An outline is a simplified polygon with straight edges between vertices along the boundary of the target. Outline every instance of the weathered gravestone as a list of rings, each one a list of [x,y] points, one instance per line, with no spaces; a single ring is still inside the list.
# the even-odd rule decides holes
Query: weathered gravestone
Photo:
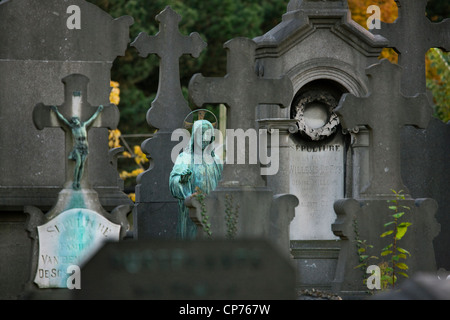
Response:
[[[236,230],[235,236],[239,238],[254,237],[261,237],[270,239],[277,243],[284,252],[288,253],[287,237],[283,236],[292,218],[293,211],[297,201],[292,195],[286,195],[274,198],[274,194],[267,186],[262,174],[275,174],[277,172],[269,173],[270,168],[262,168],[260,162],[262,149],[257,147],[260,139],[268,139],[266,130],[258,134],[256,130],[257,126],[255,115],[257,106],[263,103],[274,103],[285,107],[289,105],[292,95],[292,85],[289,79],[285,77],[271,79],[259,77],[255,72],[255,42],[246,38],[235,38],[224,44],[228,55],[226,76],[222,78],[206,78],[199,74],[194,75],[189,84],[189,91],[192,101],[198,106],[208,103],[224,103],[227,107],[227,116],[226,157],[221,179],[216,189],[210,193],[205,200],[205,208],[211,226],[210,230],[214,237],[225,237],[230,230],[226,222],[233,224],[227,212],[233,211]],[[194,202],[193,209],[193,217],[202,222],[200,215],[202,209]],[[276,135],[272,147],[273,152],[278,152],[278,135]],[[280,231],[273,231],[271,226],[276,226]],[[195,197],[186,201],[195,201]],[[204,227],[200,221],[200,229]],[[258,160],[258,150],[260,156]]]
[[[87,84],[89,79],[83,75],[73,74],[64,78],[66,102],[59,109],[55,106],[46,106],[41,103],[36,106],[33,113],[33,119],[37,129],[42,129],[47,126],[62,127],[66,132],[66,150],[71,150],[67,158],[66,169],[66,183],[63,190],[59,194],[55,205],[45,216],[39,208],[30,206],[25,207],[24,211],[30,215],[26,227],[33,239],[32,264],[32,277],[39,288],[66,288],[70,285],[68,281],[73,267],[79,268],[107,241],[117,241],[125,236],[130,227],[126,216],[132,208],[126,205],[116,208],[111,215],[101,206],[97,192],[93,190],[89,182],[89,175],[84,166],[90,152],[88,135],[91,127],[109,125],[114,128],[118,121],[118,111],[116,105],[99,106],[94,113],[87,101]]]
[[[413,96],[418,93],[426,92],[425,54],[431,48],[437,47],[447,51],[450,50],[450,18],[438,23],[432,23],[425,14],[428,0],[418,0],[414,1],[402,0],[395,0],[398,7],[398,19],[393,23],[388,23],[380,22],[381,29],[373,29],[374,33],[383,35],[389,42],[387,47],[394,48],[399,54],[399,63],[403,68],[401,91],[406,95]]]
[[[58,194],[66,182],[66,160],[70,151],[65,148],[65,137],[61,128],[47,128],[40,131],[33,125],[32,109],[40,101],[46,105],[59,105],[65,100],[62,79],[73,73],[83,74],[89,78],[89,103],[96,106],[109,104],[110,84],[110,70],[117,55],[123,55],[129,41],[129,27],[134,20],[130,17],[113,18],[95,6],[85,1],[75,0],[70,2],[53,0],[34,1],[26,0],[10,0],[0,4],[0,108],[0,214],[1,254],[0,297],[16,298],[29,276],[31,241],[25,229],[25,219],[24,206],[36,206],[42,211],[48,211],[57,200]],[[89,135],[91,150],[87,164],[91,183],[105,209],[110,210],[118,206],[131,203],[122,190],[122,184],[113,160],[118,150],[108,150],[108,128],[92,128]]]
[[[410,193],[413,198],[424,197],[431,198],[437,201],[438,207],[436,218],[441,227],[441,231],[433,242],[435,253],[437,268],[443,268],[450,271],[450,257],[448,250],[450,243],[450,174],[449,166],[450,164],[450,123],[445,124],[440,119],[432,118],[426,129],[419,129],[412,127],[405,127],[401,133],[401,160],[402,178]]]
[[[300,287],[323,289],[330,289],[334,276],[340,244],[331,227],[336,217],[333,207],[334,200],[354,195],[367,178],[366,168],[368,164],[367,143],[368,131],[363,125],[350,132],[343,132],[340,122],[334,111],[342,94],[349,92],[357,96],[364,96],[368,91],[367,78],[364,72],[365,67],[376,62],[381,50],[388,43],[383,37],[372,34],[351,20],[347,1],[293,1],[289,3],[281,23],[265,34],[254,39],[256,43],[257,70],[262,77],[275,78],[285,74],[291,79],[294,89],[291,107],[284,110],[269,104],[260,106],[257,116],[259,122],[282,128],[287,121],[293,121],[298,128],[286,133],[288,140],[280,150],[280,168],[277,175],[267,177],[267,185],[277,193],[289,193],[298,197],[299,203],[295,210],[295,217],[290,226],[291,251],[296,261],[299,274]]]
[[[291,264],[271,244],[264,241],[246,240],[233,241],[223,240],[185,241],[168,240],[141,240],[107,244],[94,258],[89,261],[81,271],[81,290],[76,290],[73,294],[73,299],[126,299],[135,300],[140,299],[163,300],[259,300],[263,299],[280,300],[295,299],[294,279],[295,273]]]
[[[151,163],[150,168],[138,177],[136,189],[136,207],[134,215],[135,233],[138,239],[153,238],[175,238],[178,211],[177,200],[172,197],[168,186],[170,173],[173,163],[171,159],[172,150],[179,142],[171,140],[172,132],[183,125],[183,121],[191,110],[182,94],[179,76],[179,58],[184,54],[189,54],[197,58],[206,45],[197,33],[193,33],[189,36],[182,36],[177,28],[182,17],[168,6],[155,18],[160,24],[160,32],[155,36],[149,36],[142,32],[132,44],[144,58],[151,53],[157,54],[160,59],[159,85],[157,95],[147,114],[147,122],[153,127],[158,129],[157,133],[150,139],[146,140],[142,145],[142,149],[149,157]]]
[[[436,264],[432,240],[439,234],[439,226],[435,218],[437,203],[432,199],[412,199],[401,178],[400,139],[400,128],[409,125],[425,128],[431,119],[431,108],[425,94],[420,94],[413,97],[405,97],[400,93],[401,79],[401,68],[385,59],[379,63],[365,69],[369,78],[370,92],[366,97],[358,97],[348,94],[343,95],[336,111],[344,128],[350,129],[360,125],[367,125],[370,133],[369,151],[370,157],[369,182],[360,193],[361,197],[357,199],[347,199],[336,201],[335,209],[338,216],[333,226],[333,232],[343,239],[337,267],[333,290],[342,294],[350,295],[364,291],[362,280],[364,271],[354,270],[359,263],[356,244],[356,240],[366,240],[368,244],[373,245],[373,255],[380,256],[381,250],[391,242],[390,237],[379,237],[386,229],[383,225],[392,220],[392,212],[387,201],[395,197],[391,190],[405,194],[406,199],[400,201],[399,205],[409,207],[402,221],[412,222],[400,246],[412,254],[407,260],[409,275],[419,271],[428,272],[436,272]]]

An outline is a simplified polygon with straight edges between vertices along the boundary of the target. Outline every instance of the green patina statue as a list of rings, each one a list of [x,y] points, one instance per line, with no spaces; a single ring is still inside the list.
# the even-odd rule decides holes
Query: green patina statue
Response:
[[[84,171],[84,167],[85,163],[88,153],[88,148],[87,129],[96,119],[104,108],[101,104],[97,110],[90,119],[85,122],[81,122],[80,118],[75,116],[68,120],[59,112],[57,106],[51,106],[51,109],[54,111],[58,118],[70,128],[72,133],[74,147],[69,156],[69,160],[73,160],[76,162],[74,172],[73,184],[72,185],[74,190],[80,190],[80,182]]]
[[[189,146],[183,152],[179,154],[177,158],[169,178],[169,184],[170,190],[173,196],[178,199],[179,213],[179,217],[177,225],[177,237],[181,239],[192,239],[196,237],[197,232],[197,228],[193,221],[189,218],[189,211],[183,201],[188,197],[196,194],[196,188],[200,189],[203,194],[207,194],[216,188],[222,174],[223,165],[220,159],[215,155],[213,147],[214,138],[214,129],[211,123],[206,120],[198,120],[193,125],[192,133]]]

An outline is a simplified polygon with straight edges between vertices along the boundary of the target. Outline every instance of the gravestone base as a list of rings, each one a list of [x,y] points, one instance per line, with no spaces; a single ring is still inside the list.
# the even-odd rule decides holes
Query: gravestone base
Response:
[[[176,239],[176,227],[178,219],[178,203],[176,199],[171,200],[173,201],[161,202],[141,202],[136,204],[133,213],[133,219],[135,222],[133,238],[142,240],[147,239]]]
[[[337,217],[336,221],[332,226],[333,232],[341,238],[341,248],[338,259],[335,277],[332,286],[332,291],[344,297],[357,297],[369,291],[363,281],[367,271],[355,267],[360,264],[356,240],[366,240],[368,245],[372,245],[373,249],[367,249],[367,255],[380,258],[368,260],[367,265],[377,265],[381,262],[388,261],[381,256],[382,249],[393,242],[392,236],[380,237],[382,233],[393,228],[384,226],[385,223],[393,220],[392,216],[395,212],[387,207],[393,204],[383,200],[366,200],[345,199],[336,201],[335,206]],[[397,242],[397,246],[407,250],[411,255],[404,261],[409,268],[406,273],[410,277],[419,272],[437,273],[433,244],[433,240],[439,233],[440,227],[435,218],[437,207],[436,201],[432,199],[409,199],[398,202],[402,206],[408,206],[411,210],[405,210],[405,214],[398,221],[412,223],[403,238]],[[406,279],[399,275],[398,285]]]
[[[326,291],[331,291],[337,265],[340,247],[340,240],[291,240],[291,253],[293,257],[296,268],[297,276],[298,281],[296,285],[297,289],[301,290],[306,289],[312,289]]]
[[[289,225],[295,215],[294,210],[298,204],[298,200],[295,196],[287,194],[274,196],[272,191],[266,187],[242,187],[226,188],[219,186],[205,198],[205,209],[211,233],[211,238],[218,239],[230,238],[243,239],[266,239],[275,245],[285,256],[290,257],[289,240]],[[191,197],[186,200],[186,204],[190,210],[190,217],[198,226],[197,238],[207,237],[202,225],[201,205],[197,199]],[[230,218],[230,213],[236,213],[233,217],[236,229],[233,234],[229,226]]]

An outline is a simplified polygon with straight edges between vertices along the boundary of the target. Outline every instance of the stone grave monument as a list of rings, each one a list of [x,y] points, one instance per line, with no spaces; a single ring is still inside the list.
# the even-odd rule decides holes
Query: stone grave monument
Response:
[[[449,125],[433,118],[426,130],[419,129],[412,127],[406,127],[402,129],[402,177],[413,198],[422,197],[434,198],[438,203],[438,210],[436,217],[441,226],[441,232],[434,242],[437,267],[450,270],[450,257],[447,253],[447,248],[450,243],[450,229],[449,224],[450,220],[448,199],[450,199],[448,169],[450,150],[448,145],[449,133]],[[427,0],[414,1],[396,0],[399,9],[399,18],[392,24],[382,22],[379,30],[375,29],[371,32],[383,35],[389,41],[388,46],[395,49],[399,54],[399,65],[403,66],[402,81],[402,92],[407,95],[413,96],[417,94],[426,92],[425,53],[431,48],[437,47],[447,51],[450,49],[450,18],[438,23],[433,23],[425,16]],[[416,150],[421,150],[420,154]]]
[[[263,103],[272,103],[286,107],[290,103],[292,95],[292,84],[288,78],[282,76],[272,79],[259,77],[255,72],[255,54],[256,44],[253,40],[245,38],[235,38],[223,44],[227,51],[227,75],[222,78],[209,78],[199,74],[194,75],[189,84],[189,93],[194,105],[201,106],[206,103],[224,103],[227,107],[227,117],[226,156],[221,179],[216,189],[205,198],[204,211],[195,197],[185,200],[191,203],[193,219],[199,221],[199,234],[203,232],[204,225],[201,221],[200,215],[203,210],[208,217],[212,237],[225,238],[230,232],[230,225],[235,225],[235,238],[264,238],[269,239],[278,245],[285,254],[289,254],[287,237],[288,227],[293,215],[293,211],[298,202],[294,196],[287,194],[274,197],[274,193],[267,186],[262,174],[266,168],[261,168],[260,159],[251,158],[259,151],[254,149],[259,142],[248,137],[243,141],[238,141],[245,136],[254,132],[256,137],[257,124],[255,115],[257,106]],[[263,134],[259,139],[269,138]],[[230,217],[231,212],[234,217]]]
[[[450,123],[445,124],[440,119],[432,118],[429,125],[426,129],[418,129],[410,126],[402,129],[401,136],[401,161],[402,179],[409,190],[412,198],[426,197],[436,200],[438,204],[436,219],[440,225],[441,231],[435,239],[433,243],[435,254],[437,269],[441,268],[450,271],[450,256],[448,253],[448,248],[450,244],[450,190],[449,186],[450,176],[449,166],[450,162]]]
[[[147,114],[147,122],[153,127],[158,129],[157,133],[151,138],[143,142],[142,149],[148,156],[151,163],[149,169],[140,175],[137,180],[136,193],[136,206],[134,214],[135,235],[138,239],[153,238],[175,238],[178,208],[176,199],[171,195],[168,185],[170,173],[173,165],[171,158],[172,149],[180,142],[171,140],[172,131],[182,127],[184,120],[191,110],[182,94],[179,76],[179,58],[184,54],[189,54],[197,58],[206,45],[197,33],[193,33],[189,36],[182,36],[177,27],[182,18],[171,7],[167,7],[155,18],[160,24],[160,30],[156,36],[149,36],[142,32],[132,44],[144,58],[151,53],[157,54],[160,59],[159,83],[157,95]]]
[[[332,286],[340,245],[339,239],[331,230],[336,217],[333,207],[334,201],[346,197],[356,196],[360,186],[367,181],[368,152],[367,147],[368,132],[365,126],[353,128],[350,132],[342,130],[340,120],[334,112],[342,95],[347,92],[361,97],[368,93],[367,77],[363,70],[369,65],[375,63],[383,47],[388,43],[382,36],[372,34],[351,20],[347,0],[325,1],[293,0],[288,3],[287,13],[283,15],[281,23],[265,34],[254,39],[257,44],[256,53],[256,64],[259,75],[264,78],[274,78],[284,75],[290,78],[294,88],[290,108],[282,109],[270,104],[261,105],[257,112],[258,123],[285,131],[285,144],[280,149],[280,167],[277,175],[267,176],[267,185],[277,193],[290,193],[300,199],[290,229],[291,252],[297,264],[299,287],[329,290]],[[298,128],[285,130],[287,123]]]
[[[359,262],[356,244],[356,240],[366,240],[373,248],[374,255],[379,256],[382,249],[390,243],[389,237],[379,237],[385,231],[384,224],[389,222],[392,214],[387,201],[395,197],[391,190],[405,194],[406,199],[401,201],[401,205],[409,208],[405,216],[405,221],[412,223],[400,246],[410,252],[411,256],[407,257],[408,273],[413,274],[417,272],[437,272],[433,244],[433,240],[439,233],[440,228],[435,218],[438,203],[433,199],[412,199],[401,178],[400,139],[400,128],[409,125],[426,128],[431,118],[431,109],[426,94],[420,94],[413,97],[404,96],[401,92],[401,76],[402,68],[383,59],[380,63],[371,66],[366,69],[369,80],[369,94],[364,97],[356,97],[350,94],[344,94],[335,112],[339,115],[343,128],[350,129],[360,125],[366,125],[370,131],[369,152],[369,183],[361,190],[359,198],[338,200],[335,204],[337,218],[333,226],[333,232],[340,237],[342,241],[335,279],[333,283],[333,291],[349,296],[367,291],[363,283],[364,269],[359,273],[354,271]]]
[[[47,106],[41,103],[36,105],[33,111],[33,120],[37,128],[41,130],[48,126],[56,127],[61,126],[66,133],[66,142],[65,149],[68,154],[65,167],[67,181],[58,195],[56,203],[52,209],[45,214],[38,207],[28,206],[23,210],[30,215],[26,227],[33,239],[32,268],[32,277],[35,273],[34,282],[40,288],[67,288],[71,267],[79,268],[107,241],[117,241],[125,236],[130,227],[126,216],[131,210],[131,206],[127,205],[119,206],[110,214],[103,208],[99,200],[98,194],[91,186],[89,180],[89,172],[84,168],[90,151],[88,134],[92,127],[106,127],[115,128],[119,119],[118,107],[114,105],[91,107],[87,101],[87,85],[89,80],[86,76],[79,74],[72,74],[63,79],[65,86],[65,102],[61,107]]]
[[[3,245],[0,250],[2,257],[0,264],[0,298],[16,298],[30,277],[31,263],[30,254],[33,242],[26,230],[27,215],[24,210],[24,206],[33,206],[46,213],[55,205],[68,176],[72,179],[73,171],[66,168],[70,151],[66,139],[71,139],[69,134],[64,134],[60,127],[50,127],[57,119],[50,109],[46,109],[47,115],[42,117],[43,130],[38,130],[33,123],[33,109],[37,103],[59,106],[64,99],[64,85],[60,80],[71,74],[83,74],[90,80],[87,86],[89,103],[96,106],[109,104],[111,68],[116,57],[124,54],[129,42],[129,26],[134,22],[131,17],[122,17],[115,19],[91,3],[81,0],[67,1],[51,0],[34,1],[28,0],[1,1],[0,8],[0,113],[0,220],[0,239]],[[123,183],[120,179],[115,164],[115,157],[120,150],[108,150],[108,130],[99,117],[89,132],[89,143],[90,151],[84,174],[89,173],[89,180],[93,189],[97,192],[100,203],[108,212],[119,206],[132,204],[122,191]],[[83,122],[96,111],[92,109],[82,111]],[[104,110],[106,120],[108,111]],[[62,106],[60,111],[64,114]]]

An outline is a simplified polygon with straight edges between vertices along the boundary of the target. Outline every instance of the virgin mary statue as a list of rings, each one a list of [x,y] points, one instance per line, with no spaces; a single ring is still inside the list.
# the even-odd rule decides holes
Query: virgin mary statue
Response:
[[[189,145],[177,158],[169,178],[169,187],[173,196],[178,199],[178,209],[177,238],[184,239],[195,239],[197,232],[197,228],[193,221],[189,218],[189,211],[184,202],[185,199],[196,192],[198,187],[203,194],[207,194],[216,188],[218,182],[221,178],[223,166],[222,162],[214,153],[213,143],[215,139],[214,134],[214,129],[211,123],[206,120],[197,120],[193,125],[192,133]]]

